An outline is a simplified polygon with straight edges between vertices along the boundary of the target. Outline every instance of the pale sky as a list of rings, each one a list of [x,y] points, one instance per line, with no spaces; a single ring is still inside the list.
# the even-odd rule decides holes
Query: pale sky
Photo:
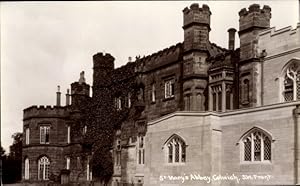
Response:
[[[102,2],[0,2],[1,22],[1,142],[6,151],[13,141],[11,137],[13,133],[22,131],[23,123],[22,118],[24,109],[32,105],[55,105],[57,85],[61,85],[62,97],[62,104],[65,105],[65,94],[71,83],[78,80],[80,71],[85,71],[86,82],[92,85],[92,55],[98,52],[104,52],[109,53],[115,57],[115,66],[118,67],[127,63],[129,56],[148,55],[183,41],[183,19],[182,10],[193,3],[206,4],[210,7],[212,13],[211,18],[211,24],[210,41],[215,43],[227,49],[228,43],[227,29],[232,27],[238,29],[239,11],[243,8],[247,8],[252,4],[269,5],[272,9],[271,27],[278,29],[288,26],[295,28],[299,18],[299,1],[295,0],[287,1],[178,1],[152,2],[148,1],[140,2],[135,1],[115,2],[110,1]],[[240,42],[236,34],[236,43]]]

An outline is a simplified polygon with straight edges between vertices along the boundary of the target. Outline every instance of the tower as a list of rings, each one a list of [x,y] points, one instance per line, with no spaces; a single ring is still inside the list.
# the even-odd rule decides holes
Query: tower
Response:
[[[265,5],[261,10],[259,4],[254,4],[249,6],[248,10],[244,8],[239,13],[240,18],[239,21],[239,26],[240,48],[239,76],[239,85],[240,89],[239,106],[240,108],[247,107],[253,107],[261,105],[261,96],[262,90],[260,82],[261,78],[261,68],[259,54],[257,54],[256,46],[258,42],[257,37],[258,33],[265,29],[270,27],[271,12],[271,8]]]
[[[98,53],[93,56],[93,71],[94,69],[93,76],[93,98],[96,99],[101,99],[105,98],[109,99],[110,91],[110,87],[112,79],[112,73],[114,69],[114,57],[109,54]]]
[[[192,4],[189,9],[186,7],[183,11],[183,18],[184,40],[183,68],[183,88],[184,106],[184,110],[190,110],[203,111],[207,109],[207,103],[205,103],[205,93],[207,85],[207,78],[208,64],[206,63],[206,59],[209,55],[207,47],[209,45],[210,17],[211,13],[209,8],[206,4],[201,7],[197,4]]]

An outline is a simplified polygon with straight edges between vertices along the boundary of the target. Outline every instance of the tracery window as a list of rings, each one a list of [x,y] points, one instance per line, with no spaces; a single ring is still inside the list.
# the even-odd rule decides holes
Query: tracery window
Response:
[[[255,162],[270,161],[271,159],[271,137],[261,130],[257,129],[253,129],[253,130],[244,137],[243,136],[242,143],[242,149],[243,155],[242,160],[246,162]]]
[[[49,159],[45,156],[41,158],[40,158],[38,162],[38,179],[41,180],[48,180],[49,178],[50,160],[49,162]]]
[[[300,72],[299,74],[300,68],[300,62],[298,61],[292,61],[294,62],[290,63],[284,72],[283,77],[284,75],[283,84],[283,92],[282,92],[284,99],[284,101],[294,101],[298,99],[300,99]]]
[[[186,162],[186,145],[183,139],[176,135],[172,136],[165,145],[166,150],[166,154],[167,158],[166,158],[168,163],[182,163]]]

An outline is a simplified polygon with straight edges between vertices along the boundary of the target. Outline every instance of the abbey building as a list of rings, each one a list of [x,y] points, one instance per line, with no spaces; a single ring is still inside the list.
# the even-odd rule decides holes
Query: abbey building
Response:
[[[88,102],[98,102],[106,99],[120,115],[124,110],[131,112],[134,117],[126,117],[120,127],[115,130],[114,141],[111,147],[111,153],[113,161],[113,174],[110,181],[110,185],[143,185],[147,186],[180,185],[196,186],[201,185],[287,185],[300,184],[300,106],[300,24],[294,29],[288,27],[277,30],[270,26],[271,7],[254,4],[241,10],[238,31],[233,28],[228,28],[228,48],[222,48],[209,40],[211,11],[207,5],[192,4],[191,6],[183,9],[183,21],[184,41],[158,52],[142,58],[138,57],[119,68],[114,68],[114,57],[109,54],[98,53],[93,56],[93,95],[90,95],[90,85],[85,82],[84,73],[81,73],[79,81],[71,84],[71,93],[67,92],[65,106],[61,105],[61,93],[58,89],[56,106],[32,106],[24,110],[23,180],[28,183],[43,182],[58,179],[63,183],[76,182],[93,182],[93,176],[90,161],[92,157],[88,156],[84,158],[76,154],[83,148],[78,142],[89,130],[89,126],[79,126],[74,128]],[[235,48],[236,31],[240,42],[240,48]]]

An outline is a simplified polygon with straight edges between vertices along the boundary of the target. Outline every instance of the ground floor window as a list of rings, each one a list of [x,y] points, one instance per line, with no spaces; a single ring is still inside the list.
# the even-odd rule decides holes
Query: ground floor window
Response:
[[[41,180],[49,180],[49,175],[50,163],[49,159],[45,156],[41,158],[40,158],[38,162],[38,179]]]

